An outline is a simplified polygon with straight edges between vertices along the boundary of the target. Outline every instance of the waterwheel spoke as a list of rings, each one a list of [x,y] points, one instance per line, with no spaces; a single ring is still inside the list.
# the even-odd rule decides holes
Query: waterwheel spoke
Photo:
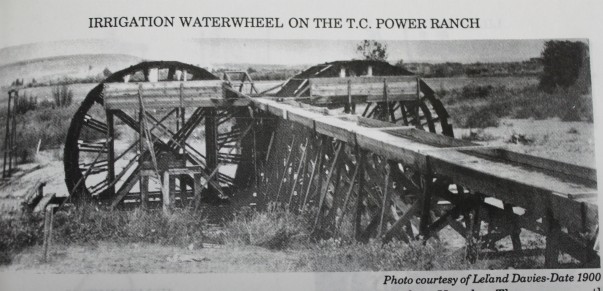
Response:
[[[78,149],[83,152],[102,153],[106,153],[109,151],[108,150],[105,146],[105,142],[90,142],[79,140],[78,141]]]
[[[83,124],[92,129],[104,134],[105,133],[107,132],[108,128],[107,124],[101,121],[95,119],[90,116],[91,115],[86,114],[84,117],[84,121]]]
[[[80,169],[83,173],[88,172],[90,176],[91,175],[95,175],[104,172],[108,171],[108,161],[106,160],[102,160],[95,163],[93,162],[80,164]]]

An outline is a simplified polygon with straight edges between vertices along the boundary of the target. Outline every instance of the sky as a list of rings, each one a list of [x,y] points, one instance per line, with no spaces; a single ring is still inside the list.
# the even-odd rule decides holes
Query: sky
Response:
[[[132,42],[110,39],[99,39],[45,42],[0,48],[0,65],[28,59],[77,54],[127,54],[151,60],[175,60],[203,65],[226,63],[273,64],[290,65],[313,64],[337,60],[360,58],[354,49],[361,40],[305,40],[217,39],[196,39],[150,42]],[[539,56],[546,40],[483,40],[393,41],[382,40],[387,46],[388,62],[395,63],[401,59],[405,62],[463,62],[461,63],[520,61]]]

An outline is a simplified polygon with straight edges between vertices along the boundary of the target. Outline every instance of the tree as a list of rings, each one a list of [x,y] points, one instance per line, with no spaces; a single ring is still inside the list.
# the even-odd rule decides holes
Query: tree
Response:
[[[108,77],[113,73],[106,67],[103,71],[103,75],[106,77]]]
[[[388,58],[387,49],[387,45],[373,40],[364,40],[358,44],[356,48],[356,52],[361,55],[363,59],[370,60],[377,60],[384,61]]]
[[[589,68],[588,67],[589,58],[588,48],[586,44],[582,42],[562,41],[552,40],[546,42],[542,54],[543,72],[541,76],[539,85],[541,89],[547,92],[552,92],[556,87],[567,88],[575,84],[578,78],[587,78]]]
[[[73,93],[71,89],[65,84],[61,85],[58,85],[54,87],[53,86],[52,92],[53,96],[54,104],[57,107],[66,107],[70,106],[73,100]]]

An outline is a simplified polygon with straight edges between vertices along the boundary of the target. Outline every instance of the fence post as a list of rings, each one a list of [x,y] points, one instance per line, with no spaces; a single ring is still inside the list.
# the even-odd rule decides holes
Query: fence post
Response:
[[[52,230],[53,222],[54,210],[58,205],[53,204],[49,204],[45,209],[44,232],[44,243],[43,247],[44,251],[43,259],[44,263],[49,261],[49,250],[51,246],[52,236]]]

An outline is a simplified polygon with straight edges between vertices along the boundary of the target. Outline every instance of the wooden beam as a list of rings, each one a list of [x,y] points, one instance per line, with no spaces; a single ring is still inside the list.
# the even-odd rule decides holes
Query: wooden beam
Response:
[[[545,268],[549,269],[558,268],[559,264],[558,258],[559,256],[560,245],[561,227],[558,222],[553,215],[548,215],[546,219],[547,229],[546,237],[545,260]]]
[[[386,92],[387,101],[416,100],[416,78],[405,76],[381,76],[379,77],[361,77],[339,78],[309,78],[309,85],[312,98],[311,102],[315,104],[328,103],[352,103],[381,102],[385,101],[383,92]],[[384,87],[384,83],[388,85]]]
[[[389,164],[386,163],[385,168],[384,181],[384,185],[382,188],[383,197],[381,209],[381,213],[380,217],[379,224],[377,231],[377,237],[380,238],[383,231],[386,226],[385,220],[385,216],[386,210],[390,207],[391,203],[391,199],[392,191],[389,191],[389,185],[390,173],[391,169]]]
[[[310,192],[314,179],[315,174],[317,169],[318,169],[319,173],[321,170],[321,166],[323,158],[323,147],[324,149],[323,140],[325,140],[321,138],[318,147],[319,148],[313,164],[311,173],[309,179],[308,185],[306,190],[305,193],[303,202],[300,208],[300,210],[304,210],[308,199],[308,196]],[[318,185],[315,187],[319,187]]]
[[[208,175],[216,170],[219,162],[218,157],[218,133],[216,112],[216,108],[207,108],[207,115],[205,118],[205,129],[206,157],[206,170]],[[210,192],[215,190],[215,186],[211,186],[213,187],[209,187]]]
[[[114,122],[114,116],[110,111],[106,111],[107,125],[107,144],[108,142],[107,149],[108,149],[107,154],[107,180],[110,186],[115,180],[115,158],[114,141],[115,137]],[[115,192],[115,185],[108,187],[108,191],[112,196]]]
[[[322,215],[322,210],[326,196],[329,187],[330,181],[336,166],[338,164],[339,156],[341,150],[344,146],[343,142],[339,141],[336,148],[331,166],[327,175],[326,180],[319,192],[320,198],[318,208],[318,212],[315,221],[314,227],[316,228],[319,222]]]
[[[286,172],[287,174],[290,164],[290,159],[294,151],[295,142],[296,136],[293,136],[292,139],[290,146],[290,149],[287,155],[284,168],[280,177],[280,179],[277,175],[277,180],[279,180],[279,185],[274,202],[278,203],[278,201],[283,183],[284,183]],[[278,171],[277,174],[278,176]]]
[[[147,109],[189,107],[215,107],[238,106],[247,106],[250,101],[246,98],[224,98],[223,82],[219,80],[205,80],[203,81],[195,81],[181,82],[175,81],[167,82],[145,83],[105,83],[103,89],[104,105],[107,110],[130,109],[137,109],[138,105],[138,91],[140,85],[141,96],[145,99]]]
[[[292,202],[292,199],[294,195],[298,179],[299,179],[301,172],[302,168],[306,163],[305,158],[308,147],[309,139],[306,139],[306,140],[301,156],[299,160],[298,168],[294,175],[291,189],[289,197],[288,205],[287,206],[289,210]]]
[[[407,211],[403,213],[401,217],[395,222],[385,234],[383,238],[383,242],[388,242],[396,236],[398,235],[404,225],[406,225],[415,214],[418,213],[421,208],[422,202],[418,199]]]
[[[357,147],[356,154],[357,154],[358,166],[359,170],[358,175],[358,194],[356,204],[354,221],[355,237],[356,240],[360,240],[361,236],[361,224],[362,214],[364,211],[364,199],[366,196],[366,192],[364,191],[365,181],[366,153],[361,149]]]

